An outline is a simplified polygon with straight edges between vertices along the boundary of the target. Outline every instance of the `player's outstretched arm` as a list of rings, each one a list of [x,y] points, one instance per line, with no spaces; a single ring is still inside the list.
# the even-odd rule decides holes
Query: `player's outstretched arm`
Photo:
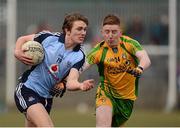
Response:
[[[87,91],[93,88],[94,86],[94,80],[92,79],[86,80],[82,82],[80,82],[78,81],[79,77],[79,73],[77,69],[73,68],[70,70],[70,72],[67,78],[66,88],[71,91],[79,90],[86,91]]]
[[[26,42],[34,39],[35,34],[31,34],[33,35],[22,36],[17,39],[14,51],[14,56],[19,60],[25,64],[30,65],[34,64],[33,63],[32,60],[33,59],[28,57],[24,54],[25,50],[21,50],[23,49],[21,48],[24,43]]]
[[[139,60],[139,67],[140,65],[143,69],[144,70],[148,68],[150,66],[151,62],[149,57],[146,51],[144,50],[136,52],[136,56]]]
[[[136,56],[139,60],[139,65],[130,72],[130,73],[136,77],[140,77],[145,69],[146,69],[150,66],[151,62],[147,53],[145,50],[140,51],[136,52]]]
[[[81,74],[82,73],[91,67],[91,66],[92,65],[87,62],[86,61],[79,72]]]

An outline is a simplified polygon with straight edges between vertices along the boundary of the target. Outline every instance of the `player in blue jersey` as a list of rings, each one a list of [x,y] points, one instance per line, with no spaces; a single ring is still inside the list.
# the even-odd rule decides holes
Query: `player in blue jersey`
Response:
[[[15,96],[15,101],[16,105],[20,112],[24,113],[26,117],[26,127],[53,127],[53,123],[49,115],[51,108],[53,100],[53,93],[50,93],[53,87],[61,82],[66,78],[66,89],[71,90],[80,90],[85,91],[89,90],[94,87],[94,80],[92,79],[86,80],[82,82],[78,82],[79,75],[79,71],[84,63],[85,59],[85,56],[83,52],[80,47],[83,42],[86,35],[87,25],[88,27],[88,22],[87,18],[80,14],[74,13],[75,14],[70,14],[65,17],[64,22],[62,28],[63,32],[59,34],[59,33],[42,32],[35,34],[24,36],[19,37],[17,40],[15,49],[14,54],[16,58],[25,64],[32,65],[33,63],[31,58],[27,57],[21,49],[21,47],[26,41],[34,40],[42,44],[45,53],[45,57],[42,63],[38,64],[40,65],[33,66],[22,75],[19,83],[16,88],[14,98]]]

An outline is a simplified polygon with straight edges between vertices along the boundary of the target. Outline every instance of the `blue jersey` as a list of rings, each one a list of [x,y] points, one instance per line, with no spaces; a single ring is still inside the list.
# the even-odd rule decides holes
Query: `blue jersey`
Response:
[[[45,56],[43,62],[36,66],[34,66],[29,70],[24,73],[22,77],[22,81],[26,87],[30,88],[41,96],[45,98],[49,98],[53,97],[49,94],[49,91],[55,84],[59,82],[67,76],[70,71],[71,68],[75,68],[78,70],[81,68],[84,63],[85,59],[85,56],[83,52],[80,48],[81,47],[76,47],[72,50],[66,50],[64,45],[65,39],[65,35],[63,34],[54,33],[46,32],[41,32],[37,34],[36,35],[34,39],[34,40],[42,44],[42,45],[44,49]]]

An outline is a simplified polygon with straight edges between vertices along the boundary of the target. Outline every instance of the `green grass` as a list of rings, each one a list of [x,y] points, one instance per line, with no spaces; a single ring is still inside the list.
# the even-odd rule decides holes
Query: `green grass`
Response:
[[[95,112],[93,110],[86,113],[79,113],[73,109],[67,109],[69,110],[65,110],[53,111],[51,115],[53,121],[55,125],[55,126],[72,127],[91,127],[95,126]]]
[[[160,111],[149,111],[135,110],[132,115],[128,122],[127,122],[125,126],[132,127],[132,126],[137,127],[173,127],[180,126],[180,111],[175,112],[167,114],[163,113]],[[53,121],[55,125],[55,126],[62,127],[91,127],[95,126],[95,119],[94,110],[93,108],[88,111],[88,112],[83,114],[81,113],[76,112],[74,108],[72,109],[62,108],[60,109],[53,109],[51,115]],[[23,127],[24,125],[24,116],[21,114],[16,110],[10,110],[12,111],[1,113],[0,114],[0,127]]]
[[[136,127],[175,127],[180,126],[180,111],[169,113],[165,113],[161,111],[145,111],[135,110],[135,111],[132,115],[128,122],[127,122],[126,126],[133,127],[131,126]]]
[[[53,109],[51,113],[51,117],[55,125],[61,127],[59,126],[67,127],[65,126],[72,127],[74,126],[79,127],[91,127],[95,126],[95,118],[94,111],[92,110],[86,113],[79,113],[73,109],[68,109],[64,108],[62,109]],[[25,116],[16,110],[9,110],[11,111],[7,112],[0,113],[0,127],[23,127],[24,125],[24,118]]]

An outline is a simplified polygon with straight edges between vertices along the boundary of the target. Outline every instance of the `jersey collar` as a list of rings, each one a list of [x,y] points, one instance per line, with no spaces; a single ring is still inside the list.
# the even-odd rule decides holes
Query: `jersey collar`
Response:
[[[59,40],[58,41],[62,43],[65,43],[65,34],[63,33],[61,33],[59,37]]]
[[[64,44],[65,42],[65,34],[63,33],[61,33],[60,37],[59,35],[59,40],[58,41]],[[81,47],[81,45],[79,44],[73,48],[73,51],[79,51]]]

